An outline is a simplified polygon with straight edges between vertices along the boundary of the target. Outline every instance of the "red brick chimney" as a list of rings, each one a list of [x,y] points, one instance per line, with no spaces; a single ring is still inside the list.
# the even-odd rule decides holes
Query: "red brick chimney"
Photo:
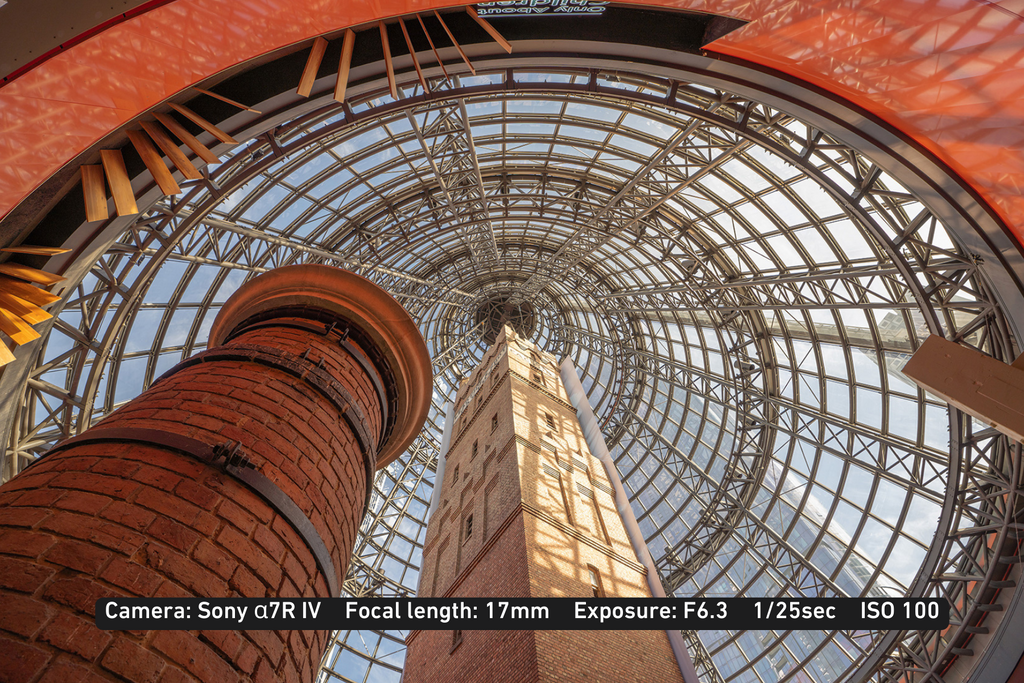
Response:
[[[376,470],[399,456],[420,431],[429,407],[432,383],[429,354],[415,324],[396,301],[368,280],[333,267],[302,265],[278,269],[251,280],[226,302],[211,331],[209,349],[176,366],[144,393],[79,436],[63,442],[0,489],[0,683],[135,681],[153,683],[233,681],[313,681],[328,633],[291,631],[105,632],[94,627],[94,601],[106,596],[177,597],[327,597],[338,595]]]

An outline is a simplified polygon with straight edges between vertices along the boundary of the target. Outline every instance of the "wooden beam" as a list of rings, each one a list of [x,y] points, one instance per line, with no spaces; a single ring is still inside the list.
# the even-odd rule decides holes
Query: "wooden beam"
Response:
[[[423,21],[421,16],[417,14],[417,18],[431,48],[446,79],[450,78],[446,69]]]
[[[355,32],[350,29],[346,29],[343,40],[342,51],[339,64],[339,70],[334,93],[334,99],[339,102],[344,102],[351,65],[351,61],[353,53],[355,40]]]
[[[10,247],[0,248],[0,252],[17,253],[35,255],[56,255],[70,252],[71,250],[66,248],[50,247],[27,245],[21,245],[14,247]]]
[[[221,159],[189,132],[176,120],[168,114],[156,113],[154,115],[157,120],[196,154],[200,158],[208,164],[219,164]]]
[[[485,19],[480,17],[474,7],[470,6],[466,6],[466,11],[508,54],[512,54],[512,47],[490,23]]]
[[[227,144],[235,145],[239,142],[219,128],[184,106],[173,103],[168,103],[170,107],[190,120],[211,134],[217,139]]]
[[[102,150],[101,155],[103,166],[109,186],[110,186],[118,216],[133,215],[139,213],[131,185],[120,150]]]
[[[44,290],[6,276],[0,275],[0,290],[38,306],[45,306],[60,300],[60,297]]]
[[[9,336],[15,344],[22,345],[39,338],[42,336],[27,323],[20,318],[0,307],[0,330]]]
[[[109,215],[107,204],[104,180],[103,169],[101,165],[82,165],[81,170],[86,216],[88,223],[107,219]]]
[[[14,361],[15,357],[11,351],[8,347],[5,342],[0,341],[0,367],[1,367]]]
[[[141,125],[161,150],[186,178],[190,180],[199,180],[203,178],[202,174],[156,122],[140,121]]]
[[[411,42],[410,36],[404,21],[400,17],[399,23],[419,80],[423,88],[425,93],[429,93],[429,88],[422,71],[413,46]]]
[[[297,89],[297,94],[303,97],[309,97],[324,55],[329,42],[322,37],[317,37],[312,46]]]
[[[127,133],[129,138],[165,196],[180,194],[180,188],[165,165],[160,154],[153,145],[149,137],[141,131],[128,130]]]
[[[386,70],[390,93],[395,100],[399,99],[395,77],[392,58],[390,50],[386,27],[383,21],[378,22],[385,62]]]
[[[30,324],[36,324],[52,318],[52,314],[39,307],[13,295],[4,292],[0,292],[0,308],[3,308],[18,316]]]
[[[464,52],[452,33],[436,10],[432,11],[449,37],[453,44],[473,75],[476,74],[475,69],[469,59]]]
[[[257,114],[261,114],[263,112],[251,108],[243,104],[226,97],[205,89],[197,87],[193,87],[194,90],[207,95],[224,102],[241,109],[247,111]]]
[[[5,262],[0,264],[0,273],[21,279],[30,282],[50,286],[66,279],[64,277],[21,264],[15,263]]]
[[[974,349],[968,348],[933,334],[917,350],[901,372],[921,387],[933,393],[953,406],[1018,441],[1024,441],[1024,368],[1003,362]]]

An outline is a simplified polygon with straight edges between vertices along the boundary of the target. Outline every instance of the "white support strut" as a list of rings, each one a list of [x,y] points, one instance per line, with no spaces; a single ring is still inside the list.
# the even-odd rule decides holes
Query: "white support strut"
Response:
[[[629,502],[617,470],[605,443],[596,417],[571,359],[567,358],[560,365],[561,377],[570,401],[574,407],[588,446],[592,454],[603,463],[606,473],[615,493],[614,498],[616,506],[637,558],[646,568],[647,582],[654,598],[667,598],[656,568]],[[685,683],[699,683],[699,678],[679,629],[667,629],[667,633],[670,645]]]

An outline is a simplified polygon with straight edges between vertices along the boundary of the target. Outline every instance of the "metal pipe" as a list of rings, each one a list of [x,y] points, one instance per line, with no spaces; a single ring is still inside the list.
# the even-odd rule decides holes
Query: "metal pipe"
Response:
[[[607,448],[597,420],[572,361],[567,357],[560,366],[562,380],[571,403],[575,409],[587,444],[592,454],[602,462],[614,491],[614,500],[632,546],[640,563],[646,567],[648,584],[653,596],[657,598],[667,598],[658,573],[634,514],[612,458]],[[699,679],[680,631],[676,629],[667,629],[666,633],[685,683],[699,683]]]
[[[446,455],[450,445],[452,431],[452,427],[454,422],[454,404],[449,400],[445,405],[445,419],[443,432],[440,446],[433,490],[427,514],[426,522],[429,523],[430,518],[439,504],[441,492],[443,487],[443,480],[445,469]]]

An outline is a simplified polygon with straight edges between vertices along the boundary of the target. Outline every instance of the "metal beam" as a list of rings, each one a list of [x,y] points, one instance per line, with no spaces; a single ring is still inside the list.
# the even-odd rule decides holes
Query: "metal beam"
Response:
[[[695,392],[704,397],[726,406],[735,407],[737,397],[743,393],[755,395],[776,407],[780,415],[787,411],[808,417],[825,425],[846,431],[900,449],[909,450],[939,466],[945,466],[948,462],[948,456],[916,449],[914,445],[891,437],[878,430],[863,425],[845,421],[824,412],[814,410],[786,398],[768,393],[754,386],[745,386],[735,380],[687,365],[677,360],[658,356],[642,349],[631,349],[630,355],[642,357],[673,372],[689,377],[691,381],[681,383],[676,379],[672,379],[682,388]],[[574,335],[604,342],[602,338],[589,331],[567,325],[565,330]],[[669,372],[659,374],[666,381],[673,376]]]
[[[802,272],[781,272],[776,275],[764,275],[738,278],[734,280],[715,283],[709,283],[701,280],[699,285],[686,284],[662,286],[609,293],[595,296],[601,301],[626,297],[656,295],[680,292],[691,292],[696,285],[702,288],[726,289],[756,287],[767,285],[786,284],[809,282],[824,282],[835,280],[854,278],[871,278],[901,275],[896,267],[882,267],[872,265],[866,266],[819,270],[809,270]]]
[[[465,291],[438,284],[425,279],[416,277],[400,270],[383,266],[369,264],[356,259],[344,257],[334,252],[312,246],[304,242],[236,224],[229,221],[208,216],[202,216],[200,223],[254,240],[287,248],[299,253],[307,254],[354,271],[363,271],[385,275],[389,277],[442,291],[448,291],[460,297],[472,297],[473,295]],[[184,217],[189,217],[193,212],[184,208],[172,210],[165,205],[155,208]]]
[[[737,153],[753,144],[753,140],[741,140],[723,151],[715,158],[677,184],[673,189],[659,196],[651,196],[651,204],[623,223],[616,225],[610,230],[596,232],[599,222],[609,213],[618,207],[627,196],[650,174],[660,168],[679,147],[685,143],[704,122],[700,120],[694,120],[680,131],[601,208],[594,215],[589,222],[579,228],[550,258],[544,271],[533,274],[518,290],[516,300],[528,300],[558,276],[558,272],[569,270],[610,240],[616,234],[626,231],[635,225],[645,216],[730,159]],[[709,112],[717,108],[717,104],[710,107]]]
[[[426,132],[421,128],[413,112],[408,109],[404,112],[421,147],[440,188],[453,220],[458,220],[463,214],[457,207],[457,203],[468,202],[472,211],[479,216],[479,224],[470,223],[462,232],[461,237],[470,251],[474,264],[481,268],[491,266],[497,261],[498,251],[493,228],[489,219],[490,212],[464,100],[460,97],[456,102],[460,120],[457,125],[451,123],[454,111],[443,112],[430,125]],[[427,142],[428,135],[436,139],[433,147]]]
[[[754,556],[762,560],[765,566],[776,568],[783,575],[786,567],[795,573],[784,578],[791,583],[791,587],[802,592],[806,589],[806,583],[798,574],[811,579],[817,592],[813,597],[845,596],[845,592],[835,584],[829,576],[825,575],[764,520],[757,517],[726,491],[723,497],[743,513],[734,531],[735,536],[744,540],[747,548]],[[688,476],[675,479],[680,486],[698,502],[702,499],[689,479],[700,480],[704,485],[717,489],[720,483],[702,470],[689,464],[688,456],[680,452],[675,446],[647,424],[640,416],[632,412],[632,420],[625,425],[625,430],[642,444],[645,439],[654,441],[688,467]]]

